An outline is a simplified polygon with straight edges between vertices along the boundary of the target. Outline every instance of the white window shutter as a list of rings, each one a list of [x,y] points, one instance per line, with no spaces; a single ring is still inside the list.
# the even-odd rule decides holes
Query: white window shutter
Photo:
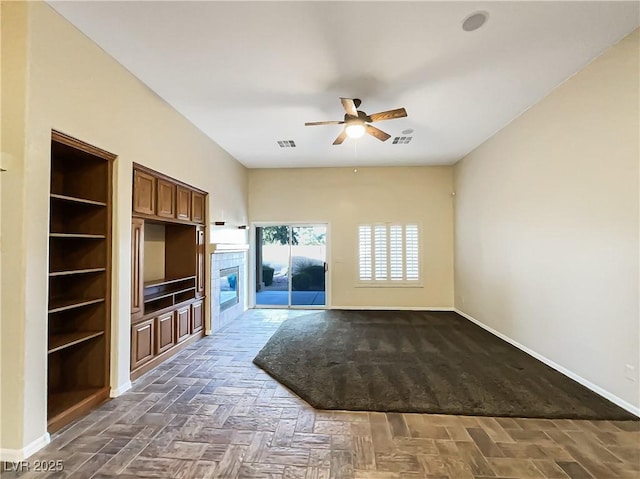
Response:
[[[390,269],[390,279],[393,281],[403,280],[403,239],[402,241],[403,229],[401,225],[391,225],[389,228],[389,247]]]
[[[387,280],[387,229],[385,225],[376,225],[374,228],[374,264],[375,280]]]
[[[359,265],[358,277],[360,281],[370,281],[376,283],[385,284],[409,282],[419,282],[420,274],[419,241],[419,232],[417,223],[404,225],[387,223],[374,225],[360,225],[358,231]]]
[[[362,281],[367,281],[372,279],[372,249],[371,226],[364,225],[359,227],[359,279]]]
[[[406,280],[411,281],[419,280],[419,259],[418,236],[418,225],[405,225],[405,250],[406,272]]]

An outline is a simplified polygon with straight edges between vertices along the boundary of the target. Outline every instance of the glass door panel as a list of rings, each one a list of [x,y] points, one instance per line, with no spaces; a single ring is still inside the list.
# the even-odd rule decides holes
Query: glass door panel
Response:
[[[291,226],[291,306],[326,306],[326,225],[305,225],[303,226]]]
[[[290,240],[291,228],[286,225],[256,227],[256,306],[289,306],[290,276]]]

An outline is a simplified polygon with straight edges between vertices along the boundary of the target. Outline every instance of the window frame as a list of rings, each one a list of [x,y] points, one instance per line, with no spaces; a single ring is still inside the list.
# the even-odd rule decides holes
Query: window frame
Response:
[[[424,288],[422,266],[423,266],[422,251],[422,229],[419,222],[395,222],[381,222],[359,223],[356,230],[357,241],[356,242],[356,287],[381,288]],[[407,272],[406,239],[406,226],[415,226],[417,233],[417,279],[406,279]],[[392,226],[400,226],[402,229],[402,279],[391,279],[392,274],[391,229]],[[375,236],[375,227],[385,226],[386,232],[386,279],[375,279],[376,271],[376,267],[375,260],[376,256],[375,249],[376,245]],[[370,265],[368,269],[371,273],[371,280],[361,279],[361,264],[360,260],[361,252],[361,227],[368,227],[370,235],[369,249]]]

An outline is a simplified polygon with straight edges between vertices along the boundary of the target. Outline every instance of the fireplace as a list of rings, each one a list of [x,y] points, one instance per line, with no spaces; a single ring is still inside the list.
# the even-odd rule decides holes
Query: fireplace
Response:
[[[220,282],[219,297],[220,311],[223,311],[233,306],[239,302],[239,268],[237,266],[220,270],[220,276],[219,280]]]
[[[207,334],[217,331],[233,320],[237,318],[244,312],[246,305],[247,251],[243,250],[230,251],[226,250],[220,250],[216,248],[215,252],[210,254],[210,296],[211,300],[210,317],[210,328]]]

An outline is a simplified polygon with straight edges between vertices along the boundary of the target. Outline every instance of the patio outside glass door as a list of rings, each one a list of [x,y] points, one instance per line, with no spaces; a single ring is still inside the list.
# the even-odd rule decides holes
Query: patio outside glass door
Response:
[[[326,225],[274,225],[256,227],[256,307],[326,307]]]

